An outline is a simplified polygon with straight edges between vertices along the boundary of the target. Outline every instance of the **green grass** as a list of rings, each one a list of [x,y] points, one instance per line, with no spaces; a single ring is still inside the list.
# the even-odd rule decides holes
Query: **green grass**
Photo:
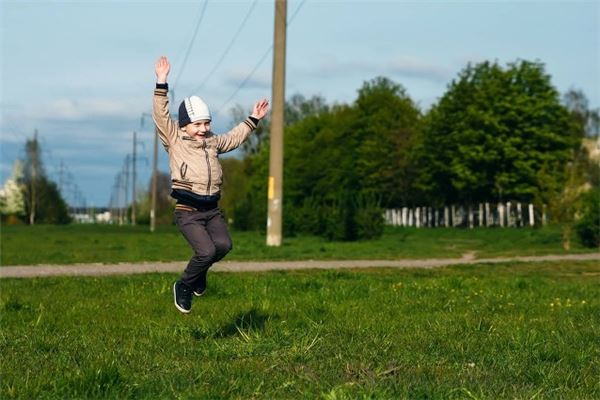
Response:
[[[266,247],[264,234],[251,232],[232,232],[234,247],[227,260],[384,259],[447,257],[460,257],[463,253],[475,251],[478,257],[550,254],[564,254],[561,243],[561,232],[559,227],[547,227],[543,229],[441,229],[388,228],[382,237],[376,240],[346,243],[325,241],[320,238],[307,236],[285,237],[281,247]],[[95,262],[100,263],[187,260],[192,251],[175,226],[161,227],[154,233],[148,232],[147,226],[71,225],[67,226],[2,226],[0,246],[0,265],[66,264]],[[583,252],[596,251],[599,249],[585,249],[575,243],[571,252]]]
[[[344,270],[250,273],[210,273],[208,294],[195,302],[191,315],[182,315],[172,306],[171,285],[176,275],[158,274],[103,278],[51,278],[1,281],[0,306],[0,397],[6,399],[128,398],[353,399],[369,398],[380,399],[499,399],[585,399],[600,398],[600,312],[600,265],[590,262],[571,262],[466,266],[431,270]]]

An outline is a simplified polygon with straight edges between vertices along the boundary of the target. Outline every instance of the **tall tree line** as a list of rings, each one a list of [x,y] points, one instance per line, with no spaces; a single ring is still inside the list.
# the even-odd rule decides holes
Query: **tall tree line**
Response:
[[[379,77],[364,83],[353,103],[328,105],[318,96],[308,99],[296,94],[286,105],[284,198],[284,227],[289,233],[310,232],[334,239],[355,239],[375,235],[381,231],[379,217],[381,209],[415,205],[470,204],[485,201],[518,201],[548,204],[563,196],[566,185],[575,184],[571,176],[584,177],[577,182],[598,185],[598,165],[589,161],[581,139],[598,135],[598,110],[590,110],[582,91],[570,90],[563,100],[540,62],[518,61],[504,66],[491,62],[469,65],[449,84],[445,93],[426,113],[421,110],[401,85],[385,77]],[[239,174],[244,174],[243,185],[227,187],[224,191],[225,211],[238,229],[264,229],[266,214],[266,186],[268,171],[268,123],[245,149],[245,158],[225,166],[225,180],[240,180]]]

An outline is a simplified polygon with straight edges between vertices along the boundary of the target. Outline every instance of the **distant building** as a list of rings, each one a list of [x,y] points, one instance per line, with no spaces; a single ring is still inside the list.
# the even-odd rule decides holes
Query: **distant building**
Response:
[[[80,223],[84,224],[93,223],[111,223],[112,214],[108,209],[104,208],[93,208],[71,207],[69,210],[69,214],[75,223]]]

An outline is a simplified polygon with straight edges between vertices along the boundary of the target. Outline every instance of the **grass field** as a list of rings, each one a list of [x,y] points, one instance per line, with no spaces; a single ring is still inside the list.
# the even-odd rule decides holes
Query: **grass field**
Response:
[[[0,281],[0,397],[28,399],[123,398],[358,399],[501,399],[600,399],[600,295],[600,265],[591,262],[479,265],[428,270],[346,270],[251,273],[210,273],[208,294],[195,301],[191,315],[182,315],[172,306],[171,286],[176,275],[159,274],[104,278],[52,278]]]
[[[541,229],[442,229],[388,228],[383,236],[377,240],[346,243],[328,242],[316,237],[284,237],[283,245],[278,248],[266,247],[264,234],[249,232],[232,232],[234,247],[227,260],[382,259],[449,257],[458,257],[467,252],[476,252],[477,257],[553,254],[564,254],[561,243],[561,232],[559,227],[548,227]],[[150,233],[147,226],[71,225],[67,226],[4,226],[1,231],[0,250],[0,265],[62,264],[96,262],[105,263],[151,261],[175,261],[188,259],[192,253],[188,245],[175,227],[160,227],[156,233]],[[583,249],[575,243],[570,253],[596,251],[599,249]]]

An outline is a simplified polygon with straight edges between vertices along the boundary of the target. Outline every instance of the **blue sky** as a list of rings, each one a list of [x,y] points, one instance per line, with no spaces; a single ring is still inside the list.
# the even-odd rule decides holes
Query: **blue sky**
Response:
[[[132,152],[132,131],[138,131],[138,187],[148,185],[152,150],[151,120],[142,114],[150,112],[155,60],[161,55],[169,56],[172,66],[169,82],[174,87],[176,103],[184,96],[198,94],[212,107],[214,132],[223,132],[233,125],[228,110],[238,103],[249,110],[254,101],[271,95],[272,52],[266,55],[273,41],[274,1],[256,1],[20,1],[2,0],[0,26],[1,64],[0,109],[1,183],[9,177],[15,160],[24,156],[24,142],[37,129],[44,152],[46,171],[57,183],[62,162],[66,198],[72,203],[77,188],[88,205],[108,206],[116,175],[122,170],[125,157]],[[323,96],[328,103],[351,103],[363,82],[384,75],[403,85],[416,103],[425,110],[444,94],[448,84],[467,64],[491,59],[503,65],[521,59],[543,62],[561,94],[572,88],[582,89],[594,108],[600,106],[600,1],[340,1],[288,0],[289,21],[287,44],[286,98],[295,93]],[[159,169],[167,171],[166,157],[161,148]]]

